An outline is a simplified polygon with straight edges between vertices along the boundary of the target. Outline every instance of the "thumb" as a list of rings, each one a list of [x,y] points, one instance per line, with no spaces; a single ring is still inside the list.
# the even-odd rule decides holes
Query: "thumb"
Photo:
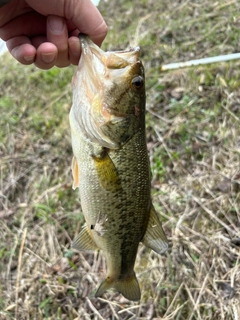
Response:
[[[73,29],[78,29],[82,33],[87,34],[96,44],[100,45],[104,39],[107,33],[107,26],[103,18],[98,10],[91,0],[61,0],[55,1],[43,0],[39,1],[33,0],[25,0],[29,5],[38,12],[45,16],[52,15],[56,15],[64,18],[72,23],[74,27]]]

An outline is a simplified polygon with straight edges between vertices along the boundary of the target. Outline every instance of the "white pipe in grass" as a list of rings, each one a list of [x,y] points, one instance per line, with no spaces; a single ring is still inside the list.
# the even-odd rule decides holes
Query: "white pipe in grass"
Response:
[[[175,69],[184,68],[195,66],[208,64],[215,63],[223,62],[233,60],[240,59],[240,53],[235,53],[233,54],[223,55],[211,57],[203,58],[201,59],[191,60],[184,62],[173,63],[164,65],[161,66],[161,71],[166,71]]]

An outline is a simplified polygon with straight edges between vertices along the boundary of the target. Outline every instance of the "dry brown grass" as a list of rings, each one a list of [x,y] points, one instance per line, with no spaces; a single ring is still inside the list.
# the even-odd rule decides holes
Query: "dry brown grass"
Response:
[[[103,298],[94,299],[94,293],[106,270],[106,265],[101,253],[75,253],[70,250],[70,242],[78,232],[83,221],[77,193],[71,190],[70,164],[72,155],[68,122],[68,114],[71,103],[71,88],[70,84],[73,68],[62,70],[40,71],[35,68],[20,66],[7,56],[0,58],[1,77],[0,82],[0,173],[1,190],[0,195],[0,320],[17,319],[87,319],[152,319],[173,320],[216,319],[240,319],[240,116],[240,81],[239,62],[200,67],[188,70],[180,70],[164,74],[159,73],[161,63],[166,63],[213,55],[239,51],[239,1],[222,1],[217,2],[199,1],[141,1],[134,8],[131,1],[101,2],[100,8],[110,27],[110,32],[103,47],[112,49],[141,44],[147,79],[147,138],[153,178],[153,200],[160,213],[171,247],[166,255],[160,256],[140,245],[136,268],[142,291],[142,297],[139,303],[130,302],[114,292],[107,292]]]

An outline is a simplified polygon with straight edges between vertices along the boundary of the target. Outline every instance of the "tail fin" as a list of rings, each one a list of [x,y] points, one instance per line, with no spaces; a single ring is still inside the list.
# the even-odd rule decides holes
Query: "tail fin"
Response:
[[[136,301],[140,300],[141,294],[139,284],[135,274],[135,272],[132,276],[126,279],[118,280],[113,280],[109,278],[107,278],[102,282],[97,291],[95,295],[97,297],[101,296],[105,291],[111,288],[114,288],[126,298],[129,300]]]

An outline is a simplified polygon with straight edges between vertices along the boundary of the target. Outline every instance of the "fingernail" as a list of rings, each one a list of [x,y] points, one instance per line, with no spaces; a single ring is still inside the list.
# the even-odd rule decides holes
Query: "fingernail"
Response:
[[[17,59],[17,52],[20,46],[13,48],[11,51],[12,56],[16,59]]]
[[[81,47],[80,42],[78,38],[74,39],[71,39],[69,42],[69,48],[71,52],[74,56],[79,56],[81,51]]]
[[[57,35],[62,33],[64,28],[64,22],[62,18],[54,16],[55,17],[50,16],[49,15],[48,20],[49,27],[52,32],[52,33],[57,34]]]
[[[41,53],[41,58],[44,63],[50,63],[54,61],[55,59],[55,54],[49,53],[43,53],[42,55]]]
[[[33,61],[35,57],[36,56],[32,55],[30,56],[24,56],[24,59],[28,62]]]
[[[15,59],[19,60],[21,58],[20,53],[21,55],[21,51],[19,50],[20,46],[13,48],[11,52],[11,53]],[[28,56],[23,56],[23,59],[27,62],[33,62],[35,58],[35,55],[30,55]],[[22,62],[22,59],[21,60]]]

